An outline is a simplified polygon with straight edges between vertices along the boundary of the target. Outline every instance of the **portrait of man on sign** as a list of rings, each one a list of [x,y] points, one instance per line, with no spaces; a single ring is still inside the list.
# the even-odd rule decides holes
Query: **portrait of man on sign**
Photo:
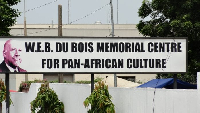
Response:
[[[20,56],[20,55],[22,51],[23,50],[19,47],[18,46],[18,42],[14,40],[10,40],[12,39],[8,40],[7,40],[4,45],[3,54],[4,59],[2,63],[0,65],[0,72],[25,72],[27,71],[19,67],[20,63],[21,65],[22,60]]]

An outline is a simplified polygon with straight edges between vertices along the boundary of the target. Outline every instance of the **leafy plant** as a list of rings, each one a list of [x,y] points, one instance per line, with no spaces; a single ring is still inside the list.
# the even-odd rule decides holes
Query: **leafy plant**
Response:
[[[138,28],[139,32],[145,36],[156,37],[188,37],[188,57],[187,55],[188,62],[188,66],[187,68],[188,72],[177,77],[180,79],[184,81],[192,83],[196,83],[196,74],[200,69],[200,49],[199,45],[200,41],[200,12],[199,8],[200,4],[200,0],[180,0],[182,1],[174,0],[143,0],[143,2],[141,6],[138,11],[139,17],[141,17],[141,19],[137,25],[137,30]],[[161,74],[157,76],[160,78],[171,77],[174,75],[166,74]],[[150,18],[151,19],[146,19],[146,18]]]
[[[10,29],[9,27],[15,24],[16,20],[16,17],[20,16],[19,10],[18,9],[14,9],[13,6],[18,4],[21,1],[19,0],[0,0],[0,36],[7,36],[11,35],[9,33]]]
[[[2,103],[6,98],[6,85],[5,87],[3,80],[2,82],[2,78],[0,81],[0,103]]]
[[[64,105],[58,98],[57,94],[50,88],[49,89],[49,84],[47,83],[41,84],[41,87],[39,89],[39,93],[38,91],[37,96],[31,103],[31,112],[34,113],[37,111],[37,113],[64,113]]]
[[[23,91],[22,90],[22,89],[26,89],[30,88],[31,82],[26,82],[22,81],[20,84],[19,88],[19,92]]]
[[[5,99],[6,101],[6,87],[3,80],[1,78],[0,83],[0,103],[2,103]],[[12,100],[10,98],[10,104],[12,104]]]
[[[77,81],[74,83],[85,84],[90,84],[92,82],[90,81]],[[103,78],[98,77],[94,79],[94,83],[96,83],[103,80],[101,79]]]
[[[29,89],[32,82],[33,83],[47,83],[47,80],[46,79],[42,80],[37,80],[37,79],[33,81],[23,81],[20,83],[19,90],[17,91],[22,92],[22,89]]]
[[[88,107],[90,103],[91,106],[91,109],[88,110],[88,113],[115,113],[114,105],[111,100],[112,96],[110,95],[108,91],[108,87],[103,81],[99,81],[96,85],[95,83],[95,88],[94,90],[89,97],[86,98],[84,102],[84,106],[87,107]]]

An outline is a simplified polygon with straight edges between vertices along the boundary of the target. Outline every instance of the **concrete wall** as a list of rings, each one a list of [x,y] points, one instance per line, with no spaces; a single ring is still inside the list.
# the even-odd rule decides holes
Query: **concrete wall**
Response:
[[[109,89],[110,93],[113,97],[113,102],[115,105],[116,113],[199,113],[200,109],[200,104],[199,100],[198,91],[196,90],[179,90],[159,89],[128,89],[120,88],[114,89],[113,88]],[[155,90],[155,94],[154,96],[154,92]]]
[[[43,77],[45,79],[48,81],[58,81],[58,74],[46,73],[48,74],[44,74]],[[73,82],[74,81],[73,78],[73,74],[63,74],[63,82],[67,81],[68,82]]]
[[[19,83],[17,86],[18,81],[16,81],[16,78],[19,78],[18,80],[21,81],[19,80],[24,80],[22,81],[26,80],[21,78],[25,78],[24,75],[20,75],[17,77],[16,74],[10,74],[10,76],[9,83],[10,81],[9,88],[12,90],[17,90],[19,87]],[[0,80],[1,78],[4,82],[5,84],[5,74],[0,74]]]
[[[91,37],[111,37],[111,35],[110,35],[112,30],[110,29],[63,29],[63,36],[73,36],[86,37],[90,36]],[[30,36],[58,36],[58,29],[47,29],[49,28],[45,29],[46,28],[42,29],[41,28],[35,29],[30,28],[28,29],[27,30],[27,35]],[[118,37],[142,37],[142,35],[138,33],[138,30],[134,29],[123,29],[121,30],[115,30],[115,36]],[[11,29],[11,35],[16,36],[24,36],[24,30],[22,29]]]
[[[200,91],[198,90],[173,89],[162,89],[140,88],[117,88],[111,87],[113,88],[109,88],[109,91],[112,96],[112,99],[115,106],[116,113],[199,113],[200,109]],[[85,85],[77,84],[65,84],[53,83],[55,84],[50,84],[50,86],[57,94],[59,99],[63,102],[64,102],[65,108],[65,112],[68,113],[86,113],[87,109],[83,106],[83,102],[90,94],[90,85],[84,84]],[[27,93],[11,93],[11,98],[15,106],[11,105],[10,110],[11,113],[30,113],[30,102],[36,97],[37,91],[40,86],[40,84],[32,84],[29,92]],[[3,112],[5,113],[5,103],[3,103]]]
[[[151,80],[156,78],[156,74],[117,74],[117,76],[135,76],[135,82],[140,82],[145,83]],[[82,80],[89,81],[91,80],[91,74],[74,74],[74,81],[78,81]],[[105,76],[114,76],[114,74],[94,74],[94,77],[97,78],[98,77],[99,78],[103,78],[103,79],[107,77]]]
[[[57,94],[59,99],[64,103],[65,107],[65,113],[87,113],[87,109],[83,106],[83,102],[85,99],[85,98],[89,96],[91,91],[90,92],[90,87],[89,85],[73,84],[66,84],[52,83],[54,84],[50,84],[50,86]],[[11,97],[11,101],[12,99],[13,103],[10,107],[10,113],[31,113],[30,106],[30,102],[34,100],[37,95],[38,90],[41,85],[40,83],[34,83],[33,85],[32,83],[28,93],[20,92],[12,92],[10,93]],[[2,106],[3,110],[3,113],[6,113],[6,105],[4,101]]]
[[[41,85],[40,83],[34,83],[36,84],[32,84],[30,88],[28,93],[20,92],[12,92],[10,93],[11,99],[13,103],[10,107],[10,113],[31,113],[30,106],[30,102],[35,99],[36,95],[37,95],[38,89]],[[6,113],[6,106],[5,101],[2,105],[2,110],[3,112],[1,113]]]
[[[79,36],[84,37],[82,36],[88,37],[86,36],[93,37],[111,37],[112,27],[112,25],[108,24],[72,24],[70,25],[64,25],[62,26],[63,30],[63,36]],[[27,27],[27,35],[30,36],[58,36],[58,31],[57,27],[58,25],[42,24],[35,24],[37,25],[32,24],[28,24]],[[142,37],[143,35],[139,33],[140,32],[136,29],[136,25],[134,24],[117,24],[114,26],[115,32],[115,36],[118,37]],[[24,25],[22,24],[18,24],[16,25],[11,27],[10,34],[14,36],[24,36]]]
[[[54,89],[56,92],[60,100],[64,103],[65,107],[64,110],[65,108],[65,113],[87,113],[87,109],[84,107],[83,102],[85,99],[86,98],[90,95],[91,90],[89,89],[91,89],[89,85],[81,84],[83,85],[79,84],[64,84],[54,83],[56,84],[51,84],[50,87]]]

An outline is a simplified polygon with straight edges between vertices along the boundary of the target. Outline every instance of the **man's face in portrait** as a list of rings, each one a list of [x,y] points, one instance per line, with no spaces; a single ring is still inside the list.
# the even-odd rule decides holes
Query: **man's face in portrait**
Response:
[[[14,68],[18,66],[20,66],[18,65],[22,62],[21,61],[20,55],[22,50],[18,47],[17,42],[13,40],[9,40],[5,43],[4,48],[3,55],[6,63],[10,66]]]

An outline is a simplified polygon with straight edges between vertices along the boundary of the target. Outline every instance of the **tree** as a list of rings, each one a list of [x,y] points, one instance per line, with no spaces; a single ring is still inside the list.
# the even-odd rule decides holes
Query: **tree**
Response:
[[[88,110],[88,113],[115,113],[115,110],[114,105],[111,100],[112,96],[109,94],[108,87],[103,81],[99,81],[96,85],[95,83],[95,88],[94,90],[89,97],[86,98],[83,104],[84,104],[85,107],[89,107],[87,106],[91,105],[91,109]]]
[[[15,9],[11,7],[19,3],[21,1],[19,0],[0,0],[0,36],[9,36],[10,34],[9,35],[10,28],[7,27],[13,26],[16,21],[16,17],[17,17],[21,14],[18,11],[18,9]]]
[[[37,94],[36,98],[31,103],[31,112],[33,113],[37,112],[38,113],[64,113],[64,106],[63,102],[62,102],[59,100],[57,95],[55,91],[49,87],[49,83],[48,82],[40,85],[42,86],[39,88],[39,92]]]
[[[1,78],[0,80],[0,113],[2,113],[2,102],[6,100],[6,87],[3,80]],[[11,99],[9,96],[10,100],[10,104],[13,104]]]
[[[188,82],[196,82],[196,74],[200,69],[200,9],[199,11],[200,1],[198,0],[155,0],[147,1],[149,0],[144,0],[141,7],[140,6],[138,13],[140,18],[141,17],[142,18],[137,25],[137,27],[140,33],[141,33],[145,36],[158,37],[188,37],[188,73],[183,75],[178,76],[178,78]],[[167,75],[160,75],[160,77],[170,77]],[[151,18],[150,20],[146,20],[146,17]]]

